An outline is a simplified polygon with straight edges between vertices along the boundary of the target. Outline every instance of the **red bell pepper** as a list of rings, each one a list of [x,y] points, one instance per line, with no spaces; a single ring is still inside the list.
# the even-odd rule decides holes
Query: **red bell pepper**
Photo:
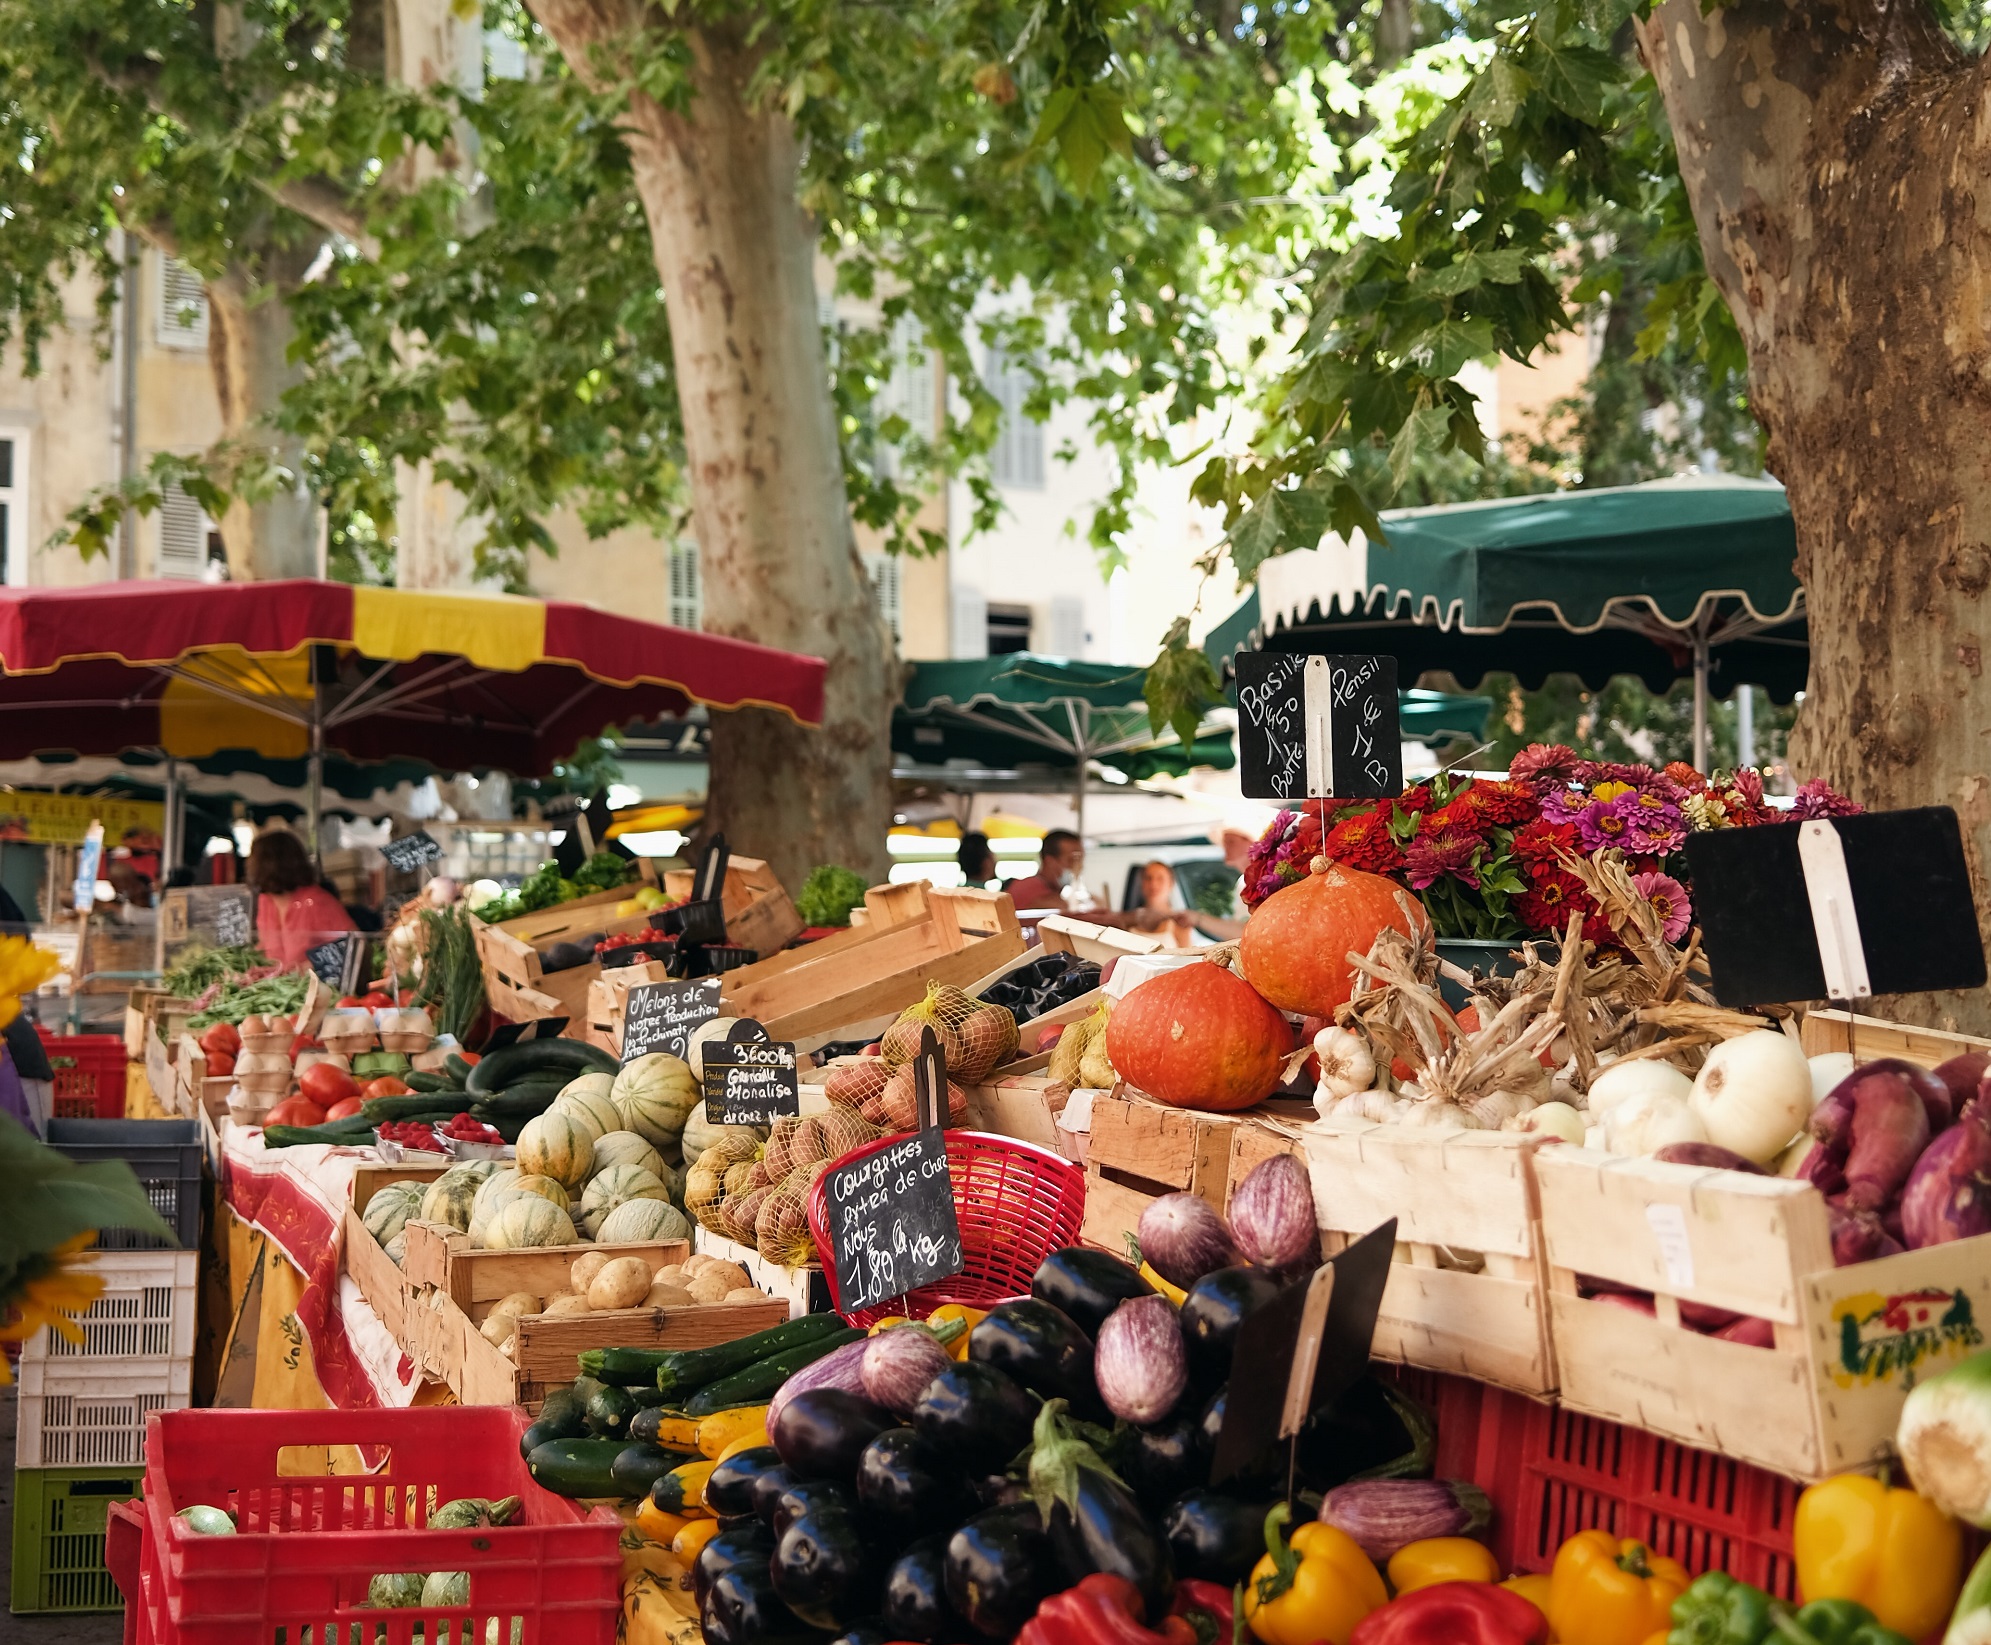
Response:
[[[1159,1632],[1145,1628],[1140,1592],[1124,1577],[1098,1572],[1083,1579],[1077,1586],[1046,1599],[1017,1636],[1016,1645],[1197,1645],[1195,1631],[1184,1618],[1172,1615],[1163,1619]]]
[[[1176,1583],[1171,1596],[1170,1616],[1180,1618],[1188,1622],[1200,1645],[1230,1645],[1234,1632],[1234,1590],[1211,1581],[1184,1579]]]
[[[1354,1630],[1349,1645],[1545,1645],[1549,1633],[1546,1615],[1519,1595],[1492,1583],[1446,1582],[1413,1591],[1369,1614]]]

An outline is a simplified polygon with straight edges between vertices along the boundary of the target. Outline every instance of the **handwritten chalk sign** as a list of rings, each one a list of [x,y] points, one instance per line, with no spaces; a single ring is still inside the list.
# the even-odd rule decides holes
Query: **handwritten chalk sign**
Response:
[[[309,948],[305,957],[308,968],[330,988],[341,994],[355,993],[366,948],[364,937],[358,933],[345,933],[323,944]]]
[[[211,947],[243,946],[254,942],[256,894],[246,885],[175,887],[162,893],[159,920],[159,940],[162,956],[169,958],[185,945],[196,943]]]
[[[748,1018],[735,1024],[724,1042],[705,1045],[702,1060],[702,1085],[708,1118],[721,1125],[769,1126],[778,1117],[800,1115],[799,1081],[795,1048],[791,1042],[771,1042],[761,1024]]]
[[[425,832],[419,831],[391,840],[380,849],[389,867],[397,872],[412,872],[441,859],[442,849],[438,842]]]
[[[1402,792],[1402,775],[1395,658],[1377,655],[1247,653],[1235,659],[1239,707],[1238,745],[1242,791],[1247,797],[1290,801],[1318,797],[1342,799],[1381,798]]]
[[[924,1030],[914,1069],[919,1129],[827,1172],[824,1183],[841,1308],[847,1315],[964,1271],[965,1263],[942,1125],[946,1085],[944,1060],[930,1028]]]
[[[621,1053],[624,1062],[658,1050],[682,1058],[690,1031],[719,1014],[721,984],[716,977],[692,980],[649,983],[628,990]]]

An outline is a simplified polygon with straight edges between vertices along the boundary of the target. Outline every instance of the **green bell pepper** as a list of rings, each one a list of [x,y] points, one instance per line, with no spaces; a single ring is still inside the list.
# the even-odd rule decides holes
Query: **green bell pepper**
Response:
[[[1808,1603],[1791,1615],[1781,1605],[1773,1609],[1773,1620],[1779,1645],[1914,1645],[1902,1636],[1879,1625],[1868,1608],[1848,1599],[1822,1599]]]
[[[1673,1603],[1668,1645],[1759,1645],[1771,1629],[1771,1602],[1767,1594],[1722,1572],[1710,1572],[1696,1579]]]

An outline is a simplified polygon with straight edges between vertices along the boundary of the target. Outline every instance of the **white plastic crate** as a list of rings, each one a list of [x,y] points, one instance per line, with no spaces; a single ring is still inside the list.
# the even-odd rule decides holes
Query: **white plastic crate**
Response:
[[[99,1250],[88,1253],[91,1268],[104,1279],[104,1290],[78,1322],[83,1341],[73,1342],[46,1326],[24,1345],[23,1359],[43,1359],[68,1373],[130,1368],[135,1361],[158,1362],[191,1357],[195,1344],[199,1253],[195,1251]]]
[[[24,1359],[20,1365],[16,1463],[19,1468],[139,1465],[143,1463],[146,1420],[152,1412],[185,1408],[191,1404],[191,1357],[135,1363],[119,1369],[74,1370],[44,1358]]]

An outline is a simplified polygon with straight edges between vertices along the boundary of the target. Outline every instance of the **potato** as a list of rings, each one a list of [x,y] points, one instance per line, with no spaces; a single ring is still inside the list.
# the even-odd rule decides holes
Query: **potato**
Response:
[[[633,1307],[639,1304],[651,1286],[650,1268],[644,1258],[630,1256],[614,1259],[598,1267],[587,1290],[587,1299],[590,1307],[598,1311]],[[579,1268],[582,1258],[574,1265]]]
[[[729,1291],[722,1300],[728,1304],[752,1304],[769,1300],[766,1294],[750,1285]]]
[[[574,1295],[587,1296],[596,1276],[611,1258],[603,1251],[591,1251],[574,1260],[570,1272],[570,1285]]]
[[[508,1294],[500,1299],[493,1307],[491,1316],[506,1315],[516,1316],[539,1313],[541,1309],[540,1298],[534,1294],[522,1291]]]
[[[703,1252],[695,1252],[687,1258],[682,1266],[687,1280],[695,1276],[705,1268],[712,1265],[719,1260]]]
[[[503,1348],[516,1338],[518,1315],[514,1313],[502,1313],[494,1311],[480,1326],[480,1335],[494,1346]]]
[[[730,1291],[735,1288],[727,1277],[705,1272],[695,1277],[688,1288],[693,1299],[700,1303],[722,1303]]]
[[[550,1318],[563,1318],[587,1315],[593,1310],[587,1297],[568,1293],[550,1300],[543,1309],[544,1316]]]
[[[658,1270],[654,1277],[654,1284],[684,1288],[690,1276],[686,1266],[682,1264],[672,1264]]]
[[[689,1290],[682,1286],[665,1284],[660,1281],[652,1286],[643,1300],[643,1306],[654,1308],[682,1307],[694,1304],[696,1299]]]
[[[751,1276],[738,1264],[721,1262],[713,1264],[702,1272],[725,1280],[730,1288],[739,1288],[752,1284]]]

